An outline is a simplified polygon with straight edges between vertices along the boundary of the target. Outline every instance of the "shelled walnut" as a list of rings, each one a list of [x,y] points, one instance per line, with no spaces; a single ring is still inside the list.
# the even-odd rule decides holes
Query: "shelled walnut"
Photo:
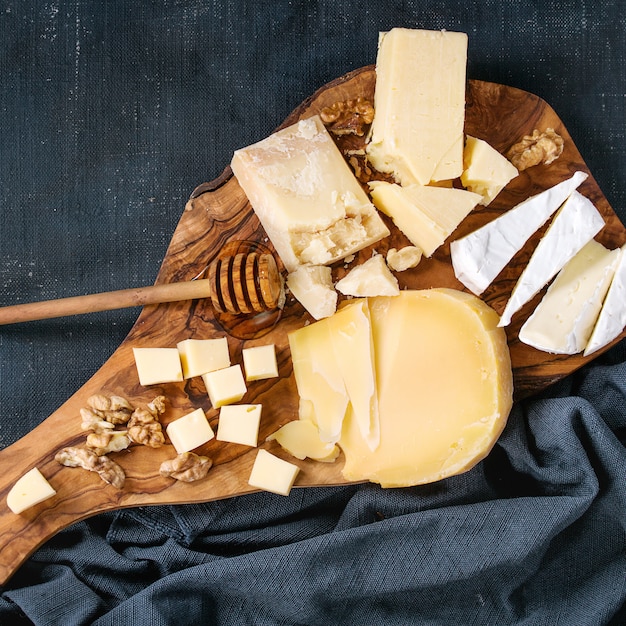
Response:
[[[125,473],[121,466],[105,455],[98,455],[95,451],[88,448],[76,447],[67,447],[60,450],[55,456],[55,460],[62,465],[69,467],[80,467],[84,469],[98,473],[102,480],[119,489],[123,487],[125,480]]]
[[[93,450],[99,455],[104,455],[113,452],[118,452],[129,447],[131,442],[126,431],[109,431],[100,433],[95,432],[88,434],[86,441],[87,447]]]
[[[562,137],[555,132],[553,128],[548,128],[541,133],[538,129],[534,129],[532,135],[526,135],[509,149],[506,156],[520,172],[535,165],[543,164],[548,165],[555,161],[562,153],[564,145],[564,141]]]
[[[124,397],[115,395],[111,396],[106,396],[102,394],[94,394],[87,399],[87,406],[81,409],[82,424],[81,426],[83,430],[92,430],[95,432],[102,432],[113,429],[115,426],[127,423],[133,411],[133,407]]]
[[[185,482],[191,482],[202,479],[206,476],[212,465],[212,460],[207,457],[198,455],[192,452],[184,452],[171,459],[164,461],[160,467],[160,475],[164,477],[168,477]]]
[[[336,135],[341,135],[352,134],[360,137],[365,134],[365,128],[372,123],[374,116],[374,108],[370,101],[362,97],[357,97],[359,98],[336,102],[329,106],[322,109],[320,113],[320,117],[323,123],[327,126],[329,131]]]
[[[165,409],[165,396],[157,396],[153,401],[144,407],[139,407],[134,410],[127,424],[128,430],[128,436],[132,442],[156,448],[162,446],[165,442],[165,437],[162,431],[162,426],[159,420],[160,415],[164,413]]]

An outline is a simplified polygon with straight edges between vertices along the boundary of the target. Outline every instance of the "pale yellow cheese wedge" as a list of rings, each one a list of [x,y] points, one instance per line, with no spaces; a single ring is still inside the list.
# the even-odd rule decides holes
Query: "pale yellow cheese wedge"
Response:
[[[434,289],[418,291],[402,291],[399,296],[374,298],[369,301],[374,342],[380,425],[380,445],[372,451],[362,436],[357,422],[350,410],[346,414],[339,444],[345,455],[344,477],[350,481],[368,480],[389,487],[408,486],[433,482],[468,470],[488,454],[503,429],[512,405],[512,372],[505,332],[497,326],[499,318],[494,310],[473,295],[451,289]]]
[[[302,460],[308,458],[322,462],[332,462],[338,457],[340,450],[335,444],[325,442],[320,439],[319,431],[313,422],[306,419],[298,419],[284,425],[277,431],[268,437],[268,441],[275,440],[279,443],[281,447],[294,457]]]
[[[375,114],[371,130],[371,140],[367,148],[368,158],[377,170],[393,174],[397,181],[404,185],[416,183],[425,185],[429,182],[456,178],[462,173],[463,136],[465,101],[467,51],[467,35],[462,33],[395,28],[380,35],[376,66]]]
[[[479,202],[481,195],[461,189],[418,185],[401,186],[383,181],[374,181],[370,183],[371,195],[376,207],[391,218],[395,224],[413,244],[421,249],[426,257],[430,257],[444,242]]]
[[[258,143],[235,151],[231,164],[234,173],[287,270],[291,272],[301,265],[328,265],[373,243],[388,235],[389,231],[357,180],[318,115],[276,132]]]
[[[7,504],[10,510],[15,514],[19,514],[35,505],[40,503],[56,494],[55,490],[41,473],[38,468],[34,467],[17,480],[7,495]]]

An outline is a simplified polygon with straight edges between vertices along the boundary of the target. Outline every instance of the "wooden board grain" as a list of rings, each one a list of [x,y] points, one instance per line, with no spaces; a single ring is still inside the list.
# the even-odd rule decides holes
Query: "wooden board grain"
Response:
[[[169,444],[159,449],[137,446],[113,456],[128,475],[122,491],[106,484],[94,473],[59,466],[54,460],[55,453],[64,446],[81,444],[86,434],[81,431],[79,411],[92,393],[124,394],[135,406],[147,403],[160,393],[169,399],[164,425],[200,406],[216,428],[218,411],[212,409],[201,379],[146,388],[139,386],[132,353],[132,347],[169,347],[186,338],[224,337],[224,324],[234,332],[228,338],[233,363],[241,363],[242,348],[267,343],[276,344],[280,377],[250,384],[244,402],[262,402],[263,416],[259,439],[261,446],[301,466],[297,487],[343,484],[341,456],[332,464],[293,460],[265,438],[283,424],[297,417],[298,402],[286,335],[310,319],[300,305],[289,297],[282,315],[252,320],[218,319],[207,302],[193,301],[145,306],[126,339],[99,371],[56,411],[29,434],[0,453],[0,584],[4,584],[30,553],[59,530],[98,512],[141,505],[201,502],[252,492],[247,481],[257,449],[213,440],[198,450],[212,458],[214,466],[205,480],[189,484],[175,482],[158,475],[161,462],[176,455]],[[536,128],[552,127],[566,140],[563,155],[551,166],[538,166],[522,172],[487,208],[477,208],[450,238],[454,239],[473,230],[514,205],[581,170],[590,174],[579,190],[593,201],[607,222],[597,239],[612,249],[626,242],[626,231],[596,183],[559,117],[543,100],[524,91],[491,83],[468,81],[465,132],[486,140],[501,152]],[[272,247],[241,189],[227,167],[219,178],[196,188],[183,212],[156,280],[157,284],[198,278],[228,242],[241,241]],[[524,345],[517,338],[519,327],[537,302],[539,296],[516,315],[507,330],[513,366],[516,398],[527,397],[581,367],[590,358],[549,355]],[[323,87],[290,115],[283,126],[310,115],[335,102],[359,96],[374,98],[375,68],[365,66]],[[398,274],[400,286],[415,289],[438,287],[464,288],[454,277],[447,243],[413,270]],[[6,506],[6,495],[16,479],[36,465],[57,491],[57,495],[17,516]],[[482,296],[500,314],[513,287],[542,232],[537,233]],[[379,253],[406,243],[404,236],[392,227],[392,237],[373,246]],[[354,148],[359,140],[344,138],[339,143],[342,148]],[[362,251],[355,263],[371,256],[372,248]],[[336,278],[346,271],[341,263],[334,270]]]

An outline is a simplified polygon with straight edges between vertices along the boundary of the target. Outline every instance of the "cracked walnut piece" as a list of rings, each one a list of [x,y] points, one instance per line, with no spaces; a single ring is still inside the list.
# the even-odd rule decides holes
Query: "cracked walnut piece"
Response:
[[[81,426],[83,430],[92,430],[97,433],[112,429],[114,426],[127,423],[134,409],[127,400],[121,396],[114,395],[109,397],[102,394],[94,394],[87,399],[87,407],[81,409],[82,424]]]
[[[86,443],[87,447],[95,451],[100,456],[113,452],[118,452],[127,448],[131,443],[126,431],[110,431],[108,432],[97,432],[91,433],[87,436]]]
[[[94,451],[88,448],[74,447],[67,447],[60,450],[55,456],[55,460],[62,465],[69,467],[80,467],[89,471],[93,471],[99,474],[102,480],[119,489],[123,487],[125,480],[125,473],[121,466],[106,456],[100,456]]]
[[[320,117],[323,123],[328,127],[329,131],[336,135],[343,135],[352,134],[360,137],[365,134],[365,127],[372,123],[374,116],[374,108],[370,101],[362,97],[357,98],[335,103],[322,109],[320,113]]]
[[[542,164],[549,165],[561,155],[564,145],[564,139],[551,128],[547,128],[545,131],[541,132],[537,129],[533,130],[532,135],[526,135],[517,143],[510,148],[506,156],[520,172],[535,165]]]
[[[192,452],[185,452],[178,455],[173,459],[167,460],[162,463],[160,467],[160,475],[166,477],[170,477],[183,482],[192,482],[204,478],[207,474],[212,465],[211,459],[207,457],[198,455]]]
[[[162,426],[159,421],[159,417],[165,410],[165,396],[157,396],[154,400],[145,407],[136,408],[133,412],[128,423],[128,436],[132,442],[139,444],[157,448],[161,446],[165,443],[165,437],[162,431]]]

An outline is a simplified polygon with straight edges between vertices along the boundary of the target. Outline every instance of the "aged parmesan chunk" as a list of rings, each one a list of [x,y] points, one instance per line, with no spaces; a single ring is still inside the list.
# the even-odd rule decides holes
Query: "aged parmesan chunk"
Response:
[[[291,292],[310,314],[314,319],[318,320],[330,316],[336,311],[338,296],[333,285],[330,266],[300,266],[287,276],[287,286]]]
[[[399,292],[398,282],[389,269],[386,264],[383,255],[376,254],[360,265],[355,266],[347,275],[336,283],[336,289],[345,295],[361,297],[366,297],[382,295],[397,295]]]

